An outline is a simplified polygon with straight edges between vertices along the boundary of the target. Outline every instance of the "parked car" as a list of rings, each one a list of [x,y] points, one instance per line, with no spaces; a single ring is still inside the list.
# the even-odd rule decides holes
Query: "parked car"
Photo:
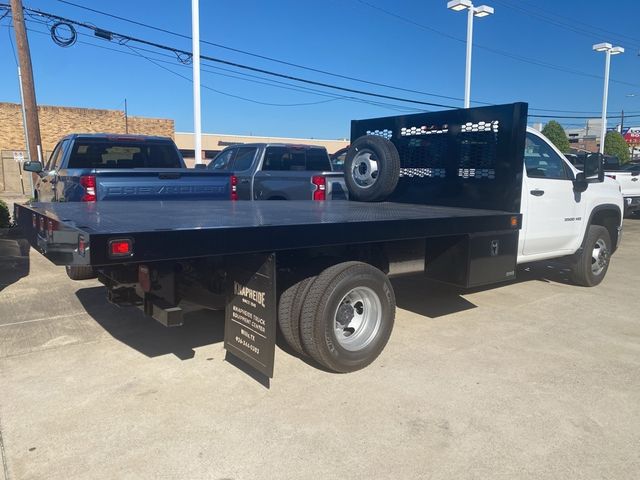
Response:
[[[606,171],[605,174],[619,183],[622,194],[624,198],[625,206],[625,216],[633,215],[640,213],[640,164],[628,164],[617,170]]]
[[[208,166],[209,171],[219,172],[232,171],[237,178],[237,192],[239,200],[316,200],[347,199],[347,191],[342,173],[333,171],[328,153],[324,147],[305,145],[260,143],[231,146],[220,152]]]
[[[220,172],[188,169],[172,139],[164,137],[100,134],[73,134],[65,137],[57,144],[45,166],[39,161],[25,162],[24,169],[38,174],[34,195],[37,202],[88,202],[120,200],[175,200],[234,199],[234,181],[231,172]],[[67,266],[67,273],[71,279],[86,279],[95,276],[92,267]],[[56,232],[56,236],[62,236],[64,232]]]
[[[61,139],[54,149],[46,165],[34,161],[25,163],[25,170],[38,173],[39,178],[35,186],[35,200],[45,202],[59,202],[120,200],[219,199],[232,199],[231,173],[188,169],[172,139],[165,137],[101,134],[72,134]]]

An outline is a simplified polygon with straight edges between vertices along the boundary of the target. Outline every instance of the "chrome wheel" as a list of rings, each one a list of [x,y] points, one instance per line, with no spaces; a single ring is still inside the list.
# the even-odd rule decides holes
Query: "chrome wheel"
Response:
[[[600,275],[606,267],[609,261],[610,254],[607,247],[606,243],[603,239],[599,238],[595,243],[592,251],[592,255],[591,270],[593,275],[596,276]]]
[[[334,315],[334,329],[336,338],[340,346],[346,350],[353,351],[358,351],[368,346],[374,339],[379,331],[382,320],[382,306],[379,298],[373,290],[367,287],[357,287],[348,292],[341,301]]]
[[[365,149],[359,151],[355,157],[352,164],[351,174],[353,179],[358,186],[362,188],[367,188],[373,185],[378,177],[379,171],[378,163],[373,156],[373,152]]]

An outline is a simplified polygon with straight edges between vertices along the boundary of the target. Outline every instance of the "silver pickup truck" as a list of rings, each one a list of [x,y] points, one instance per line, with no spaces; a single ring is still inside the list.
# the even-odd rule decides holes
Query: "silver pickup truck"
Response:
[[[342,172],[332,171],[331,163],[326,148],[317,146],[273,143],[254,143],[231,146],[219,153],[206,168],[216,171],[231,171],[237,179],[237,199],[242,200],[320,200],[347,199],[348,195]]]

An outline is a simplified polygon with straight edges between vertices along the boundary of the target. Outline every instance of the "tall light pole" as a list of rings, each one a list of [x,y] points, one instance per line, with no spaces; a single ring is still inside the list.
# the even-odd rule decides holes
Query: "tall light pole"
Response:
[[[200,95],[201,91],[200,84],[200,47],[199,24],[199,0],[192,0],[192,54],[193,76],[193,91],[194,113],[194,152],[196,165],[203,163],[202,156],[201,131],[201,102]]]
[[[610,43],[605,42],[593,45],[593,51],[605,52],[605,65],[604,88],[602,110],[600,145],[599,152],[604,155],[604,146],[607,124],[606,114],[607,114],[608,89],[610,65],[610,57],[613,55],[624,53],[624,48],[619,46],[614,46]]]
[[[491,6],[483,5],[475,7],[470,0],[452,0],[447,3],[447,8],[454,11],[468,10],[467,29],[466,52],[465,87],[464,102],[464,108],[470,108],[471,66],[472,49],[473,39],[473,21],[474,17],[482,18],[493,14],[495,10]]]

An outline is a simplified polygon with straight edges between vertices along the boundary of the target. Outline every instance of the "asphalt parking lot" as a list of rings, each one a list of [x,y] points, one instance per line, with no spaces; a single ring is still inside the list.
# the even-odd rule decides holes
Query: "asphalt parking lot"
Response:
[[[274,379],[269,390],[224,359],[222,314],[199,312],[190,315],[184,327],[170,331],[133,309],[120,309],[109,304],[98,281],[75,282],[32,249],[29,258],[20,257],[20,246],[14,239],[0,238],[0,452],[4,479],[143,478],[215,479],[288,478],[344,479],[577,478],[640,479],[640,317],[637,306],[640,265],[640,220],[626,220],[623,242],[602,285],[593,289],[571,286],[558,269],[544,264],[520,273],[518,283],[468,293],[428,283],[416,276],[394,282],[400,306],[392,339],[380,358],[366,370],[346,375],[329,374],[278,348]]]

